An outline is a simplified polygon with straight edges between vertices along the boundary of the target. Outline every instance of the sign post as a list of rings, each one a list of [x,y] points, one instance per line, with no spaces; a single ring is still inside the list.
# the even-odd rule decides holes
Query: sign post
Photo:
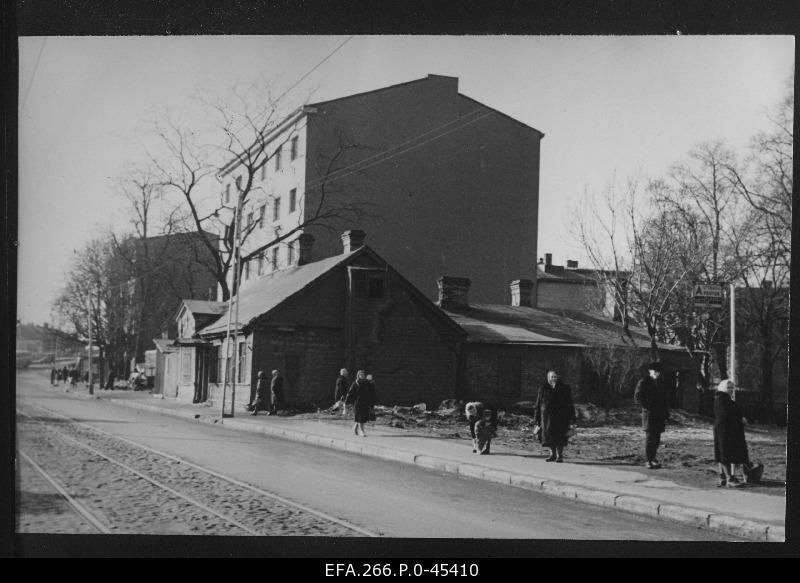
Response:
[[[695,308],[706,309],[723,309],[724,297],[723,285],[718,283],[701,283],[695,282],[693,285],[693,295]]]

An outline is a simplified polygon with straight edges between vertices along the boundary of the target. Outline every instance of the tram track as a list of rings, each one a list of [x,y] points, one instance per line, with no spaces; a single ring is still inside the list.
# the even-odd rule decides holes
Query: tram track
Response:
[[[17,406],[18,415],[69,446],[94,459],[126,474],[131,479],[147,484],[155,492],[161,492],[165,499],[181,506],[180,516],[184,514],[189,506],[197,513],[225,523],[224,534],[247,534],[255,536],[295,534],[325,536],[380,536],[359,526],[327,514],[159,450],[107,432],[37,404],[22,402],[20,406],[38,413],[42,417],[36,418]],[[202,528],[202,534],[214,534],[211,527]],[[62,490],[68,495],[66,486],[61,485]]]

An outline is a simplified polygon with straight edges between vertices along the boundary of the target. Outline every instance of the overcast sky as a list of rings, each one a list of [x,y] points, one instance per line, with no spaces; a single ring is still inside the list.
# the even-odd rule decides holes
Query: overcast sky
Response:
[[[285,102],[299,104],[312,92],[316,102],[437,74],[459,77],[459,91],[546,133],[542,142],[538,254],[552,253],[555,264],[585,257],[567,232],[570,206],[587,190],[601,192],[615,174],[623,177],[641,169],[646,177],[662,174],[700,141],[723,139],[743,152],[751,135],[767,127],[766,111],[782,99],[794,72],[794,39],[786,36],[636,37],[510,36],[354,36],[288,94]],[[123,165],[138,155],[136,128],[154,105],[181,109],[199,86],[212,93],[254,78],[271,78],[278,90],[289,88],[346,40],[347,36],[250,36],[172,37],[28,37],[19,39],[19,228],[18,317],[25,322],[50,322],[50,307],[74,251],[108,227],[125,228],[124,201],[116,192],[115,181]]]

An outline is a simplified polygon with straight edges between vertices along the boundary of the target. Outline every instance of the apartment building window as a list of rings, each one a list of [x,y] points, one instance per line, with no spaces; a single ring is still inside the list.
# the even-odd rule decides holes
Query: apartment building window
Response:
[[[298,136],[294,136],[291,140],[291,160],[295,160],[298,156]]]
[[[261,179],[263,182],[266,178],[266,166],[267,168],[266,160],[265,162],[261,167]]]
[[[287,245],[287,265],[291,267],[294,263],[295,249],[295,242],[293,241]]]
[[[277,221],[279,220],[280,212],[280,198],[276,197],[274,201],[273,212],[273,221]]]
[[[258,262],[257,273],[259,276],[263,275],[265,259],[265,255],[264,252],[260,252],[258,256]]]
[[[254,215],[252,211],[247,214],[246,223],[246,227],[248,230],[252,227]]]
[[[244,264],[244,278],[245,280],[249,280],[250,276],[250,261],[245,261]]]
[[[271,249],[271,268],[273,271],[277,270],[278,266],[278,247],[276,246]]]
[[[225,204],[229,204],[230,200],[230,183],[227,183],[225,187],[225,191],[224,200]]]
[[[259,228],[263,228],[264,226],[265,215],[266,209],[266,205],[261,205],[259,209]]]
[[[289,211],[290,213],[295,211],[296,210],[296,206],[297,190],[296,188],[290,190],[289,197]]]
[[[238,343],[238,360],[239,370],[237,371],[237,375],[238,379],[237,382],[242,383],[246,382],[249,375],[247,375],[247,344],[245,340]]]
[[[279,146],[274,155],[275,159],[275,170],[277,171],[281,170],[281,169],[282,144],[281,146]]]

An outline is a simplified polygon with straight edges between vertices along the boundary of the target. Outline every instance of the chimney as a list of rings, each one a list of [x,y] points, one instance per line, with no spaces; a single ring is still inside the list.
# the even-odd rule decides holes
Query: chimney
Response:
[[[347,230],[341,236],[343,244],[343,253],[349,253],[363,246],[366,234],[360,230]]]
[[[438,305],[443,309],[465,308],[469,306],[468,298],[468,294],[471,281],[467,278],[443,276],[437,280],[439,291],[439,296]]]
[[[532,307],[531,299],[532,297],[533,281],[526,279],[511,281],[510,287],[511,293],[511,306],[516,307]]]
[[[548,266],[552,265],[552,254],[550,253],[546,253],[545,256],[545,265]]]
[[[578,261],[576,260],[567,260],[567,269],[577,269],[578,267]]]
[[[311,234],[303,233],[297,238],[298,250],[298,254],[297,265],[300,266],[311,263],[312,249],[314,238]]]

